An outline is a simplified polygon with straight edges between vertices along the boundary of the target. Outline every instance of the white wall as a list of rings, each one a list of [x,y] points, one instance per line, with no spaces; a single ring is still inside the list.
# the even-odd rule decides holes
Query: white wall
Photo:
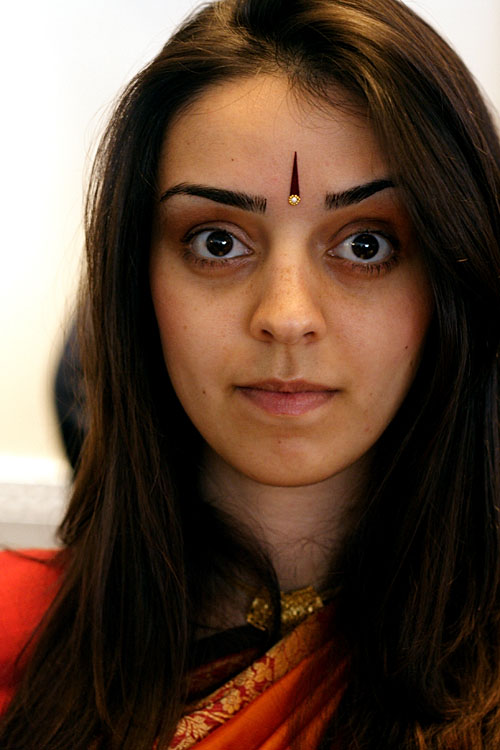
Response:
[[[0,134],[0,203],[1,209],[0,344],[0,481],[10,481],[29,472],[29,462],[7,461],[6,456],[32,456],[48,460],[32,462],[33,473],[46,479],[61,474],[57,459],[63,458],[52,411],[51,392],[53,373],[66,324],[72,308],[82,248],[81,223],[82,192],[88,153],[96,140],[110,104],[120,88],[157,51],[173,29],[195,4],[192,0],[69,0],[29,1],[12,5],[3,13],[0,50],[2,68]]]
[[[500,0],[406,0],[406,4],[422,16],[446,38],[462,57],[497,111],[500,112],[500,47],[498,41],[500,33]]]
[[[0,290],[1,369],[0,381],[0,481],[17,481],[31,473],[48,481],[61,476],[57,461],[62,457],[50,404],[51,380],[66,321],[72,306],[81,245],[80,221],[86,156],[103,122],[108,106],[118,90],[145,61],[155,54],[171,30],[195,3],[187,0],[69,0],[28,1],[10,5],[3,15],[0,50],[2,72],[0,134],[1,265]],[[432,21],[458,48],[496,106],[500,109],[500,3],[496,0],[409,0],[409,4]],[[22,463],[7,460],[10,455],[24,457]],[[38,462],[26,463],[26,457],[38,457]]]

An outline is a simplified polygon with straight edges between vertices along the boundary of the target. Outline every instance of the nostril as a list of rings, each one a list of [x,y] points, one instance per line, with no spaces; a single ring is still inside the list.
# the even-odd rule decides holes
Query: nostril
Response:
[[[271,331],[268,330],[264,328],[262,329],[261,330],[261,335],[267,340],[272,340],[274,337]]]

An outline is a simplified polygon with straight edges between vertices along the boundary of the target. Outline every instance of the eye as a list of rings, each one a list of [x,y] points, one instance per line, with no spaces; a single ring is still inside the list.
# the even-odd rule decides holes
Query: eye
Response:
[[[392,243],[379,233],[371,232],[366,231],[349,236],[333,249],[330,254],[335,257],[343,258],[350,261],[367,265],[371,264],[384,263],[395,254],[395,249]]]
[[[194,255],[200,258],[209,259],[219,258],[230,259],[249,254],[249,248],[240,241],[231,233],[223,229],[206,229],[196,233],[187,238],[189,242],[190,248]]]

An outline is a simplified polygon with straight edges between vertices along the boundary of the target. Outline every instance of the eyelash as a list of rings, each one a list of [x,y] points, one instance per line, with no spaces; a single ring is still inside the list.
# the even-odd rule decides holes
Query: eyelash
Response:
[[[373,263],[357,263],[341,257],[333,255],[338,261],[343,261],[343,265],[347,266],[349,270],[355,273],[366,274],[380,276],[390,271],[397,266],[400,260],[400,243],[395,237],[378,229],[366,227],[352,233],[343,240],[344,242],[352,237],[360,236],[364,234],[377,235],[386,240],[392,246],[392,253],[387,260]]]
[[[349,261],[345,261],[348,265],[349,270],[355,273],[380,276],[392,270],[399,262],[399,257],[395,252],[394,255],[386,261],[381,262],[378,264],[362,264]]]
[[[186,248],[183,254],[184,259],[195,265],[209,269],[219,269],[230,264],[236,264],[247,256],[241,256],[233,258],[227,258],[223,257],[211,259],[198,256],[188,247],[196,237],[205,232],[210,232],[223,231],[233,238],[237,239],[232,232],[217,226],[208,226],[200,229],[190,230],[187,234],[182,237],[181,242]]]
[[[384,238],[392,247],[393,252],[387,260],[376,263],[358,263],[345,259],[340,256],[330,255],[331,258],[335,258],[353,273],[367,274],[380,276],[391,271],[400,261],[400,249],[398,240],[392,236],[378,229],[363,228],[354,232],[345,238],[344,242],[351,237],[367,234],[377,235]],[[191,230],[181,239],[181,243],[187,247],[183,254],[184,259],[194,265],[204,268],[218,270],[228,266],[237,264],[247,256],[243,255],[232,258],[221,257],[217,259],[209,259],[198,256],[188,248],[193,239],[204,232],[221,231],[219,226]],[[223,229],[227,234],[234,238],[233,233]]]

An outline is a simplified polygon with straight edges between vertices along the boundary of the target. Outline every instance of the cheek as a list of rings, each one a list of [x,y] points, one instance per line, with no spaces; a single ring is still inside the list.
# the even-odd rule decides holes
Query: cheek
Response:
[[[165,363],[175,387],[175,380],[180,377],[184,369],[192,369],[196,363],[192,362],[194,353],[198,351],[198,356],[202,356],[197,338],[192,338],[200,329],[195,323],[198,316],[194,315],[193,307],[189,308],[189,315],[187,315],[188,305],[182,304],[182,300],[174,294],[169,294],[167,289],[163,288],[161,295],[155,295],[153,290],[153,300],[162,346]],[[200,322],[203,322],[202,316],[199,316]]]
[[[379,306],[377,313],[371,316],[371,321],[365,320],[365,325],[358,328],[360,338],[357,347],[359,354],[358,367],[364,368],[368,382],[367,397],[374,396],[381,397],[387,404],[392,412],[396,411],[411,385],[420,362],[423,347],[433,308],[427,285],[423,284],[412,286],[388,298],[385,303]]]
[[[429,287],[425,278],[418,283],[411,285],[397,296],[393,306],[388,306],[387,322],[388,330],[393,333],[395,345],[395,357],[417,368],[420,359],[421,353],[433,311],[433,302]]]
[[[182,402],[194,404],[205,401],[207,382],[212,372],[230,357],[231,350],[227,320],[223,320],[223,311],[214,309],[204,297],[188,291],[183,292],[180,284],[176,284],[174,278],[170,275],[168,283],[152,280],[152,297],[160,335],[165,363],[174,389]]]

